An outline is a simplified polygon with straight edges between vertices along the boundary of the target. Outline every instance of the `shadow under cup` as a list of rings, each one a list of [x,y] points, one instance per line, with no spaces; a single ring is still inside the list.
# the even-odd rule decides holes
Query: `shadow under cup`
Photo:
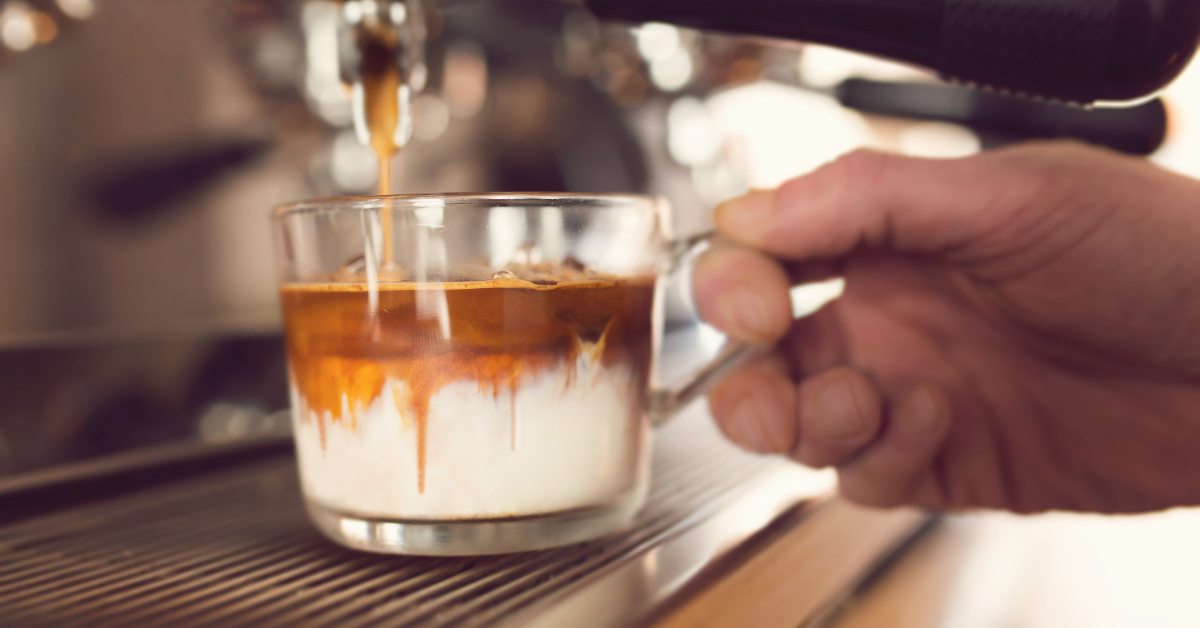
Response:
[[[452,195],[363,198],[303,203],[278,208],[275,218],[295,436],[302,485],[311,517],[322,532],[341,544],[370,551],[436,555],[486,554],[532,550],[592,539],[626,526],[643,503],[647,489],[650,435],[649,398],[661,329],[659,277],[665,267],[665,205],[653,198],[618,195]]]

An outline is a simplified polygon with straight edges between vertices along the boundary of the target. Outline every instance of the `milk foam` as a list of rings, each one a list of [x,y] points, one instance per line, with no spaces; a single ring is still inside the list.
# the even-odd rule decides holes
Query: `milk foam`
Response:
[[[294,383],[290,386],[300,473],[306,496],[328,508],[358,515],[397,519],[446,519],[534,515],[605,504],[639,489],[647,469],[648,426],[640,408],[639,380],[626,365],[605,366],[585,355],[579,356],[573,374],[566,364],[520,381],[515,394],[502,388],[497,396],[474,380],[448,383],[431,397],[427,419],[425,478],[424,492],[419,491],[416,421],[402,414],[394,400],[406,398],[405,382],[388,379],[381,395],[367,407],[348,408],[344,396],[341,422],[324,417],[324,444],[320,436],[321,419],[307,408]]]

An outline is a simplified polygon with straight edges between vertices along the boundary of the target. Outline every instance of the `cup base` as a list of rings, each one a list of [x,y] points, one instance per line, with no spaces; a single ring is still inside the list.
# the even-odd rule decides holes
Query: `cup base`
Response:
[[[378,553],[435,556],[455,556],[501,554],[546,549],[591,540],[623,529],[631,523],[643,500],[641,495],[632,493],[614,502],[602,506],[534,516],[482,519],[442,520],[404,520],[368,517],[336,511],[311,500],[305,500],[310,518],[321,532],[336,543],[352,549]]]

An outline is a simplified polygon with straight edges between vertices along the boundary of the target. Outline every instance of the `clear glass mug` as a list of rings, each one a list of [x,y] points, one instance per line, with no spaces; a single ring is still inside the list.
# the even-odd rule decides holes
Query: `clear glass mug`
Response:
[[[491,554],[539,549],[592,539],[627,526],[644,501],[648,485],[651,426],[672,414],[755,349],[729,342],[708,353],[680,386],[666,387],[658,371],[670,285],[686,285],[693,255],[705,240],[671,241],[666,202],[635,195],[492,194],[370,197],[296,203],[278,208],[274,215],[295,439],[302,487],[311,518],[325,535],[343,545],[368,551],[431,555]]]

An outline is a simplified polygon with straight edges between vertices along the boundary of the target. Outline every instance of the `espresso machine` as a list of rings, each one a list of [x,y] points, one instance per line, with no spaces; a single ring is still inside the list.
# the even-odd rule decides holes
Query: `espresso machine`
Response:
[[[401,71],[393,178],[399,192],[526,190],[654,193],[672,200],[679,234],[704,230],[712,202],[807,167],[798,162],[760,179],[744,165],[746,146],[717,137],[713,109],[724,94],[749,92],[811,121],[798,138],[829,145],[814,161],[851,146],[847,136],[866,133],[859,111],[883,116],[878,129],[904,118],[952,122],[973,128],[986,146],[1032,137],[1070,136],[1142,155],[1162,143],[1167,112],[1152,96],[1185,68],[1200,41],[1200,2],[1193,0],[590,0],[583,3],[557,0],[8,0],[0,3],[0,515],[0,622],[9,625],[690,625],[705,617],[753,621],[755,609],[789,609],[774,617],[791,626],[826,618],[932,521],[924,512],[868,513],[829,498],[830,476],[732,451],[697,410],[663,429],[650,505],[630,532],[602,542],[526,556],[444,561],[380,558],[345,552],[320,541],[299,510],[288,432],[286,389],[266,213],[273,204],[307,197],[370,194],[378,183],[361,96],[361,28],[387,28],[400,34],[392,63]],[[803,66],[817,43],[857,51],[932,70],[819,85]],[[784,559],[796,561],[782,594],[752,585]],[[754,117],[723,100],[735,119]]]
[[[1142,155],[1161,144],[1167,121],[1161,101],[1117,109],[1068,105],[1145,97],[1186,66],[1197,44],[1199,3],[1182,0],[1079,2],[816,2],[753,3],[512,0],[251,0],[163,3],[152,0],[9,0],[0,5],[0,85],[4,143],[0,143],[0,295],[0,341],[11,382],[23,382],[0,417],[0,473],[15,473],[191,435],[245,419],[255,426],[283,406],[280,366],[269,384],[225,383],[201,394],[172,379],[229,381],[228,364],[279,364],[277,310],[265,212],[271,205],[299,198],[373,193],[378,175],[361,106],[359,30],[367,26],[399,33],[391,62],[402,72],[403,129],[392,130],[403,149],[392,165],[399,192],[544,191],[649,192],[671,200],[680,234],[703,231],[711,204],[752,186],[770,185],[853,146],[864,125],[842,109],[966,124],[999,140],[1068,135]],[[904,81],[850,80],[821,88],[803,67],[818,41],[924,65],[963,84],[943,84],[911,70]],[[753,101],[727,115],[740,125],[766,119],[755,131],[786,147],[756,159],[769,176],[748,173],[745,142],[720,139],[711,104],[734,92],[755,90],[777,111],[771,118]],[[76,364],[79,350],[104,365],[103,348],[141,339],[177,338],[179,345],[158,357],[140,357],[119,368],[100,366],[81,383],[59,370],[59,359]],[[207,338],[249,338],[261,348],[230,348],[233,357],[211,354]],[[47,346],[64,354],[52,359],[37,353]],[[762,37],[802,39],[808,47]],[[791,120],[791,131],[771,126]]]

